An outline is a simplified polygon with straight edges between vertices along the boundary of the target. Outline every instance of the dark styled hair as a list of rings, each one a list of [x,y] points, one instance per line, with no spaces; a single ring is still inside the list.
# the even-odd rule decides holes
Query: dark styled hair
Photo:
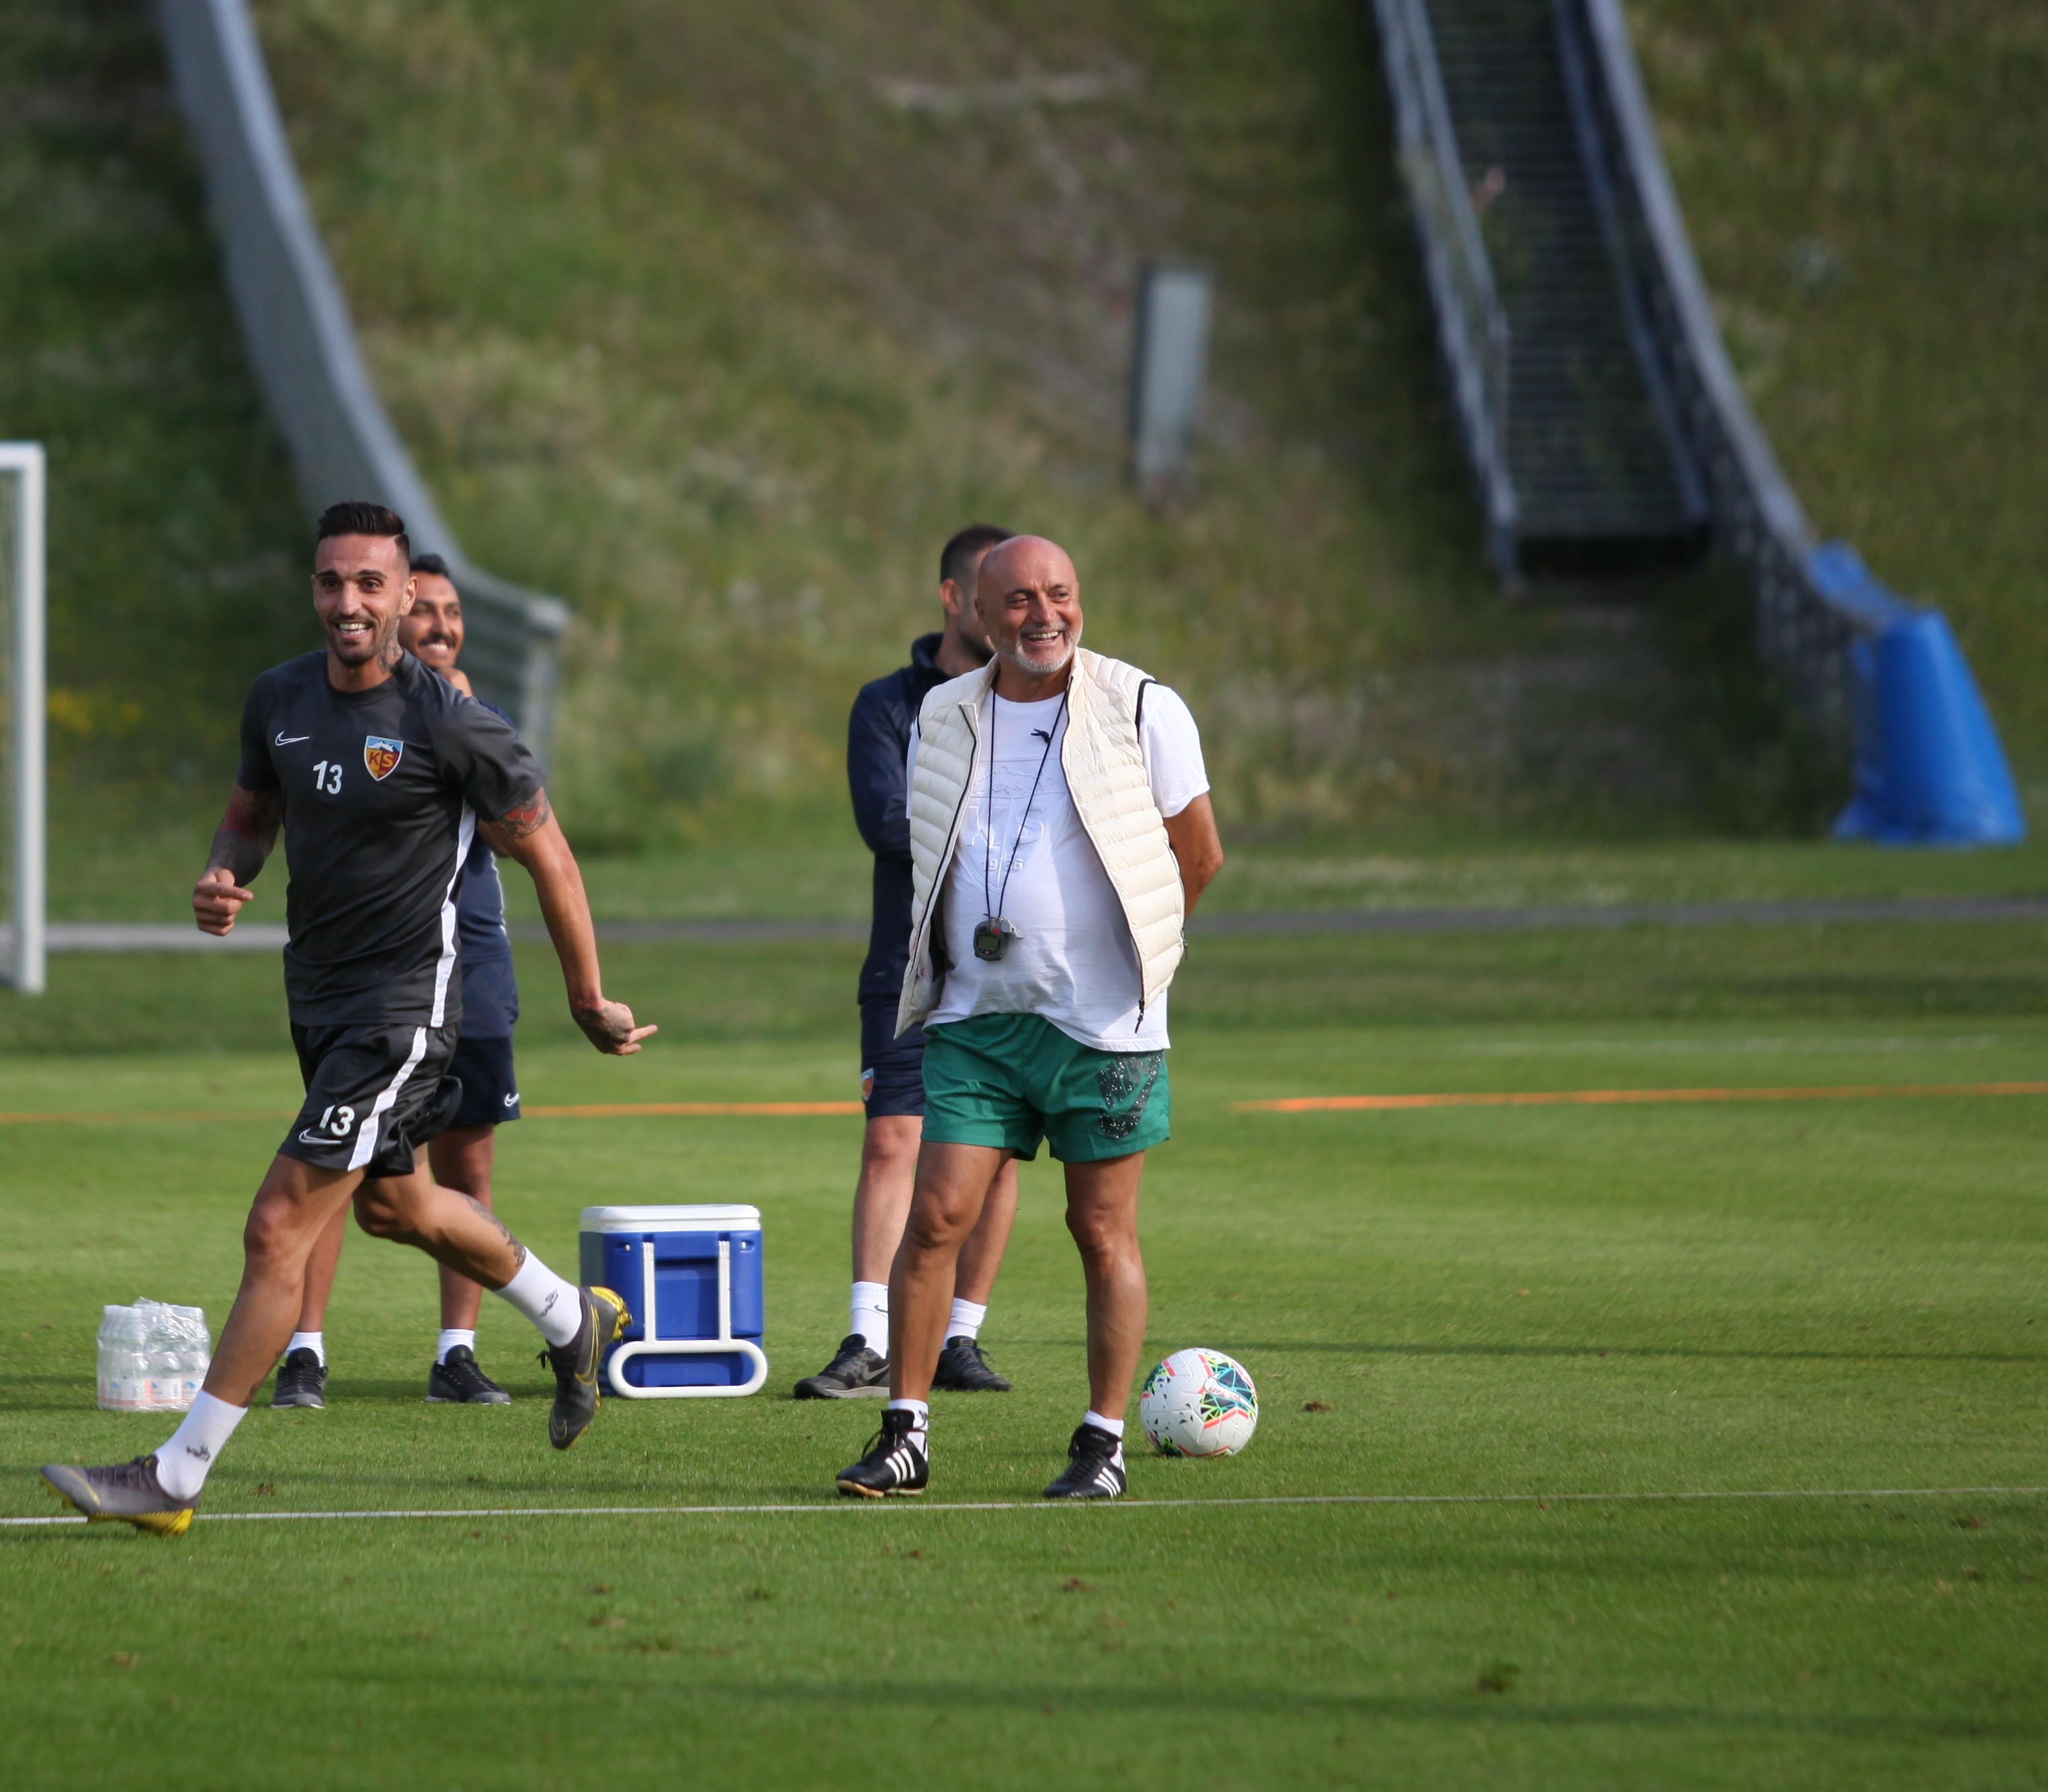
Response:
[[[321,514],[317,523],[316,542],[347,534],[395,538],[401,554],[410,561],[410,545],[403,519],[389,508],[367,500],[347,500],[329,506]]]
[[[437,553],[424,552],[410,556],[410,566],[413,572],[441,577],[452,582],[452,576],[444,557]]]
[[[991,524],[977,523],[960,530],[944,544],[940,559],[940,576],[941,583],[949,580],[964,588],[969,588],[978,558],[991,548],[1012,537],[1014,532]]]

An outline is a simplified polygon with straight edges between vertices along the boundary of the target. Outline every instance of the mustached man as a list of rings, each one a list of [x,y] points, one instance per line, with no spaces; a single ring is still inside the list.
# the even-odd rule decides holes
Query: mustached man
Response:
[[[448,1072],[461,1025],[456,905],[460,872],[477,832],[530,872],[564,972],[572,1016],[599,1051],[627,1056],[654,1031],[605,995],[581,875],[552,813],[537,762],[510,727],[401,650],[397,633],[416,593],[403,522],[382,506],[354,501],[331,506],[319,521],[312,589],[327,646],[259,677],[243,712],[241,768],[193,902],[201,930],[227,935],[282,831],[289,859],[285,978],[306,1097],[256,1195],[243,1231],[244,1274],[202,1391],[173,1435],[150,1454],[114,1467],[45,1466],[43,1478],[85,1515],[174,1536],[188,1529],[207,1476],[293,1331],[311,1251],[336,1215],[351,1205],[366,1232],[414,1246],[503,1298],[541,1331],[557,1383],[548,1435],[557,1449],[572,1445],[595,1414],[599,1361],[623,1328],[624,1305],[610,1290],[580,1287],[554,1273],[475,1200],[436,1184],[416,1162],[416,1146],[447,1127],[461,1092]]]

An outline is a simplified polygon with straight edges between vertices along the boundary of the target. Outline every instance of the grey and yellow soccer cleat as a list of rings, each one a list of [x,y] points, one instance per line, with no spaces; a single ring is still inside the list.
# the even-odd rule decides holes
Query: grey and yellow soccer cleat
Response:
[[[579,1290],[583,1309],[581,1325],[568,1344],[546,1348],[540,1354],[540,1360],[553,1369],[557,1389],[549,1420],[549,1439],[555,1449],[564,1450],[572,1446],[592,1422],[600,1401],[599,1371],[607,1349],[621,1336],[629,1313],[620,1296],[607,1288],[587,1286]]]
[[[928,1433],[915,1428],[915,1414],[907,1410],[884,1410],[880,1429],[862,1459],[840,1472],[835,1484],[841,1494],[871,1499],[921,1495],[929,1484]]]
[[[157,1480],[155,1454],[122,1464],[103,1467],[45,1464],[41,1476],[56,1495],[93,1522],[120,1521],[153,1534],[180,1537],[189,1529],[196,1508],[197,1499],[179,1499],[165,1491]]]

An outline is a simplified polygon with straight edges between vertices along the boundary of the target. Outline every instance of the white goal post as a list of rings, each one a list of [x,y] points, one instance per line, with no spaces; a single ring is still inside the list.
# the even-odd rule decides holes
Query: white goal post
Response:
[[[0,441],[0,476],[13,487],[7,522],[6,606],[11,622],[8,654],[10,730],[9,763],[11,887],[9,979],[20,993],[41,995],[46,987],[45,577],[46,460],[42,444]]]

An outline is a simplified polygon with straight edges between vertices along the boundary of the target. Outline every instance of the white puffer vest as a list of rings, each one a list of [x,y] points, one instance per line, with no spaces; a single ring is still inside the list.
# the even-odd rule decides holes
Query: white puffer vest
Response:
[[[1133,666],[1080,648],[1069,685],[1068,719],[1060,756],[1077,813],[1119,899],[1141,969],[1141,1012],[1166,991],[1184,952],[1184,888],[1144,762],[1139,727],[1144,687],[1156,681]],[[934,958],[939,901],[959,840],[964,801],[978,763],[981,700],[997,674],[991,665],[939,686],[927,695],[921,708],[917,751],[910,783],[910,831],[913,875],[911,948],[899,1003],[898,1033],[926,1020],[937,1007],[943,976]]]

